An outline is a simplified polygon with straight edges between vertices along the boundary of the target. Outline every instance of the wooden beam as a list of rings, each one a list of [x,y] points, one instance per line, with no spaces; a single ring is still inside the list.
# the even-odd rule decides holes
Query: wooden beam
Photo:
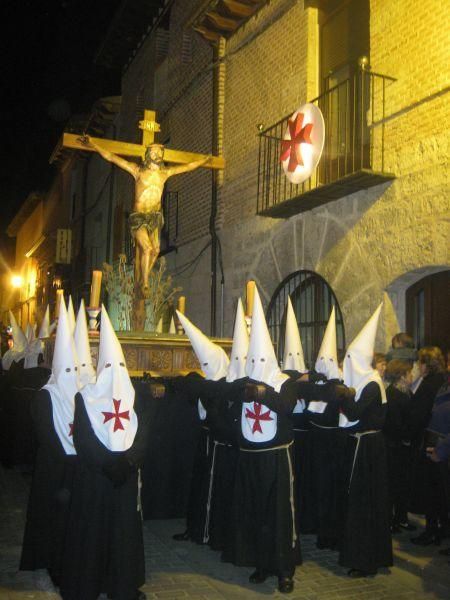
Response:
[[[218,32],[212,30],[200,25],[196,25],[192,27],[196,31],[206,40],[214,44],[218,44],[220,40],[221,36]]]
[[[256,9],[256,8],[243,3],[236,0],[222,0],[223,4],[230,13],[237,16],[241,18],[247,18],[253,15]]]
[[[214,11],[207,11],[204,16],[208,19],[218,28],[225,31],[234,31],[238,28],[239,24],[235,19],[225,17]]]
[[[109,152],[123,156],[134,157],[142,159],[145,153],[145,146],[131,143],[92,137],[91,139],[97,144]],[[207,155],[175,150],[165,147],[164,154],[164,161],[177,164],[185,164],[199,160]],[[62,140],[62,146],[86,152],[97,152],[92,148],[87,147],[79,141],[81,136],[76,134],[64,133]],[[223,169],[225,165],[224,157],[214,157],[204,168]]]
[[[109,140],[101,138],[91,137],[92,140],[106,150],[119,155],[142,158],[145,152],[145,147],[141,145],[137,144],[113,140]],[[64,133],[62,139],[62,146],[78,150],[90,152],[96,152],[94,148],[87,147],[79,141],[82,135],[78,134]]]
[[[164,161],[171,163],[185,164],[188,163],[203,159],[207,155],[175,150],[168,148],[164,148]],[[211,160],[205,167],[207,168],[220,169],[224,169],[225,165],[225,161],[223,157],[219,156],[213,156]]]

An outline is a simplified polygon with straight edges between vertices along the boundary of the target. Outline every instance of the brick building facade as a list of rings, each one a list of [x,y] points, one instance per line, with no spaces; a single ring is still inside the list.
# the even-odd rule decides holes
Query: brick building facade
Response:
[[[171,148],[208,154],[221,151],[227,166],[216,180],[207,168],[170,179],[167,189],[178,194],[178,215],[171,212],[168,218],[179,222],[171,243],[177,249],[166,254],[168,269],[187,298],[187,315],[207,333],[211,321],[212,249],[211,222],[212,198],[217,192],[215,227],[220,243],[217,247],[216,310],[217,334],[231,335],[237,297],[244,294],[246,280],[255,279],[266,307],[285,280],[298,272],[315,273],[339,306],[347,341],[351,340],[382,298],[385,302],[376,346],[385,349],[393,333],[409,327],[420,344],[434,342],[445,346],[445,317],[440,315],[438,340],[419,332],[424,303],[411,292],[420,280],[429,279],[426,314],[439,314],[432,298],[444,296],[450,273],[448,151],[450,113],[448,71],[450,52],[446,39],[446,3],[440,0],[428,0],[418,5],[409,0],[273,0],[266,2],[213,3],[202,0],[175,0],[165,3],[164,22],[156,20],[139,42],[123,71],[121,105],[110,137],[131,142],[140,140],[138,125],[144,108],[156,109],[161,129],[157,139]],[[273,185],[260,160],[261,133],[303,104],[316,98],[325,107],[326,135],[332,136],[336,124],[342,130],[337,141],[328,141],[318,169],[333,168],[349,153],[351,139],[365,134],[370,142],[362,148],[360,169],[366,183],[353,185],[346,194],[335,194],[343,180],[338,171],[325,181],[317,170],[309,185],[314,193],[324,188],[320,201],[312,194],[306,211],[301,189],[295,213],[273,215],[258,209],[261,178]],[[133,181],[117,168],[111,181],[110,166],[100,166],[100,157],[94,157],[88,184],[92,201],[101,196],[100,205],[112,206],[112,214],[98,217],[103,229],[90,225],[90,235],[97,245],[109,245],[98,257],[114,259],[130,243],[125,220],[133,202]],[[358,130],[339,116],[341,97],[333,99],[333,91],[344,83],[356,106],[347,113],[364,124]],[[367,87],[358,97],[351,82],[362,70]],[[243,11],[235,25],[226,11],[235,4]]]

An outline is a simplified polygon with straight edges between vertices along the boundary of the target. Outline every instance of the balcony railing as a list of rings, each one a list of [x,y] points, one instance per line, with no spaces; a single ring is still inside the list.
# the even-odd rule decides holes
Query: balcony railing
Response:
[[[301,184],[293,184],[285,177],[280,158],[282,141],[288,126],[290,114],[260,133],[258,175],[257,213],[275,217],[287,217],[365,188],[393,179],[395,175],[384,172],[384,124],[387,86],[395,80],[391,77],[358,68],[354,75],[331,87],[311,102],[321,109],[325,123],[325,141],[321,160],[310,178]],[[377,128],[373,123],[381,123]]]

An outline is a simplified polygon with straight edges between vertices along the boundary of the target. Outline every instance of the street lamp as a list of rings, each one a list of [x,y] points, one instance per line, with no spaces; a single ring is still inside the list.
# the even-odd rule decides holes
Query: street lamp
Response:
[[[23,278],[19,275],[12,275],[11,280],[12,287],[16,288],[20,288],[22,286],[23,282]]]

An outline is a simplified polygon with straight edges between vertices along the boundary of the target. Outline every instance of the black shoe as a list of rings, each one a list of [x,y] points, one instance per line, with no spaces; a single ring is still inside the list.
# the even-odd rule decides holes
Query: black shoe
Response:
[[[376,572],[368,572],[356,569],[350,569],[347,573],[349,577],[354,578],[363,578],[376,575]]]
[[[254,584],[258,584],[262,583],[267,579],[269,575],[266,571],[257,569],[249,576],[249,582]]]
[[[290,593],[293,591],[294,587],[294,583],[292,578],[290,577],[279,577],[278,580],[278,588],[279,592],[284,593]]]
[[[417,527],[412,524],[408,521],[405,522],[397,524],[398,527],[407,531],[416,531],[417,529]]]
[[[190,538],[188,531],[185,531],[185,532],[177,534],[175,534],[172,536],[173,540],[178,541],[188,541]]]
[[[410,538],[410,540],[413,544],[421,546],[437,545],[441,545],[441,539],[439,535],[435,533],[425,531],[425,532],[414,538]]]
[[[450,548],[445,548],[447,549],[439,550],[439,554],[443,556],[450,556]]]

